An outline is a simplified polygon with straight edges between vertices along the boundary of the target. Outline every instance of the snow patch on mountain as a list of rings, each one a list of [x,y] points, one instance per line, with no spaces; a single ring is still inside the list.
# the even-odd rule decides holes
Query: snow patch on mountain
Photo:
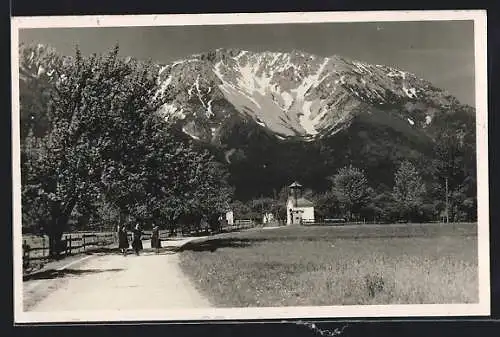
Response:
[[[287,91],[283,91],[281,94],[281,96],[284,102],[284,110],[289,110],[292,105],[294,101],[294,100],[293,96],[288,92]]]
[[[212,110],[212,105],[213,99],[209,100],[209,101],[207,105],[207,109],[206,114],[207,118],[210,118],[215,115],[214,114]]]
[[[234,59],[237,61],[246,54],[248,53],[248,51],[242,50]]]
[[[182,130],[183,132],[191,137],[196,140],[200,140],[200,137],[192,133],[184,126],[183,128],[182,126]]]
[[[38,77],[42,75],[44,72],[45,74],[45,70],[43,66],[39,66],[37,74]]]
[[[292,91],[295,95],[297,101],[302,105],[301,109],[302,113],[299,117],[300,123],[308,135],[314,135],[318,133],[315,127],[315,123],[311,117],[312,111],[311,113],[310,107],[307,109],[304,108],[304,98],[310,89],[319,85],[320,83],[319,79],[330,59],[325,58],[316,73],[311,76],[305,78],[300,86]]]
[[[416,89],[414,88],[407,88],[404,84],[402,88],[407,97],[412,98],[417,98]]]
[[[346,84],[345,79],[345,75],[341,75],[340,79],[335,80],[334,82],[335,84],[339,84],[339,83],[344,85]]]
[[[185,119],[186,115],[184,114],[184,110],[183,108],[179,109],[179,108],[176,104],[172,102],[169,102],[165,104],[160,108],[160,114],[162,114],[166,120],[168,120],[172,118]]]
[[[160,75],[165,71],[171,67],[171,65],[165,65],[161,67],[159,71],[159,75]]]
[[[227,163],[231,163],[231,157],[236,151],[236,149],[232,148],[231,149],[225,152],[225,159]]]

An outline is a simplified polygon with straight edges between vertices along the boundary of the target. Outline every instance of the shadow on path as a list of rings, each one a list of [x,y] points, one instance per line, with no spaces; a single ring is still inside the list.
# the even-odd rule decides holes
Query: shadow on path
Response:
[[[89,274],[101,273],[106,272],[118,272],[124,270],[120,268],[116,268],[112,269],[65,269],[59,270],[55,269],[51,269],[29,275],[25,276],[22,281],[35,280],[41,280],[41,279],[45,280],[58,278],[62,278],[68,276],[79,276]]]
[[[130,250],[126,253],[125,257],[145,256],[158,255],[172,255],[176,254],[179,250],[179,248],[177,247],[170,247],[166,248],[161,248],[158,253],[152,249],[151,248],[147,248],[140,251],[139,255],[136,255],[135,251]],[[122,255],[124,254],[120,253],[116,255]]]
[[[221,238],[217,239],[210,239],[202,241],[195,241],[187,243],[178,249],[180,252],[185,251],[194,251],[198,252],[207,251],[214,252],[220,248],[243,248],[248,247],[259,241],[264,241],[257,239],[248,239],[226,238]]]

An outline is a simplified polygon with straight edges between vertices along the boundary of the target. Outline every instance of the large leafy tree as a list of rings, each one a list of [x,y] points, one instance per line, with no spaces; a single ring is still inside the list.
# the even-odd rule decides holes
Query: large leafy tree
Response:
[[[422,206],[424,194],[426,190],[425,185],[421,178],[419,173],[411,162],[407,161],[403,161],[395,174],[395,184],[393,190],[393,198],[396,206],[400,213],[400,217],[405,217],[409,220],[418,213],[419,207]]]
[[[339,169],[337,173],[330,179],[333,183],[333,192],[336,197],[348,220],[352,219],[354,215],[359,213],[363,206],[367,204],[369,197],[369,191],[368,181],[363,170],[357,168],[350,165]]]
[[[178,148],[175,156],[168,160],[164,165],[172,165],[176,159],[179,163],[171,169],[176,173],[167,177],[163,186],[168,187],[164,191],[168,197],[161,199],[160,214],[167,220],[168,226],[172,231],[182,223],[182,225],[199,225],[201,220],[205,219],[214,230],[218,225],[218,219],[227,210],[233,191],[232,187],[227,182],[227,172],[214,158],[208,151],[202,151],[188,145],[188,151],[182,151]]]
[[[221,164],[218,164],[208,152],[205,152],[203,156],[197,156],[198,161],[194,167],[197,171],[193,178],[199,181],[195,184],[198,188],[194,191],[194,195],[192,208],[200,211],[202,217],[206,219],[208,223],[213,230],[217,229],[219,225],[219,217],[228,210],[230,201],[232,197],[234,190],[228,183],[228,174]]]
[[[157,96],[156,69],[149,64],[123,60],[118,57],[118,46],[105,57],[95,55],[85,58],[77,51],[73,61],[62,64],[59,70],[59,78],[52,90],[46,115],[50,126],[47,134],[39,138],[36,146],[25,152],[23,171],[23,216],[32,221],[38,221],[50,239],[49,243],[50,255],[57,255],[61,235],[67,228],[69,217],[77,205],[80,212],[88,214],[96,212],[96,202],[103,194],[110,199],[112,205],[133,213],[138,213],[139,200],[144,197],[147,184],[146,166],[148,158],[148,148],[155,137],[148,132],[158,126],[156,113],[163,102],[163,96]]]

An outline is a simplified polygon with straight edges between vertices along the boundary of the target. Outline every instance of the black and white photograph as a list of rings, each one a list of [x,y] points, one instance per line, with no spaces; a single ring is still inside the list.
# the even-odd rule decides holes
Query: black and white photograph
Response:
[[[352,12],[50,17],[20,17],[12,19],[12,100],[15,302],[16,322],[130,321],[327,317],[476,316],[490,314],[486,38],[486,13],[482,11],[388,12]]]

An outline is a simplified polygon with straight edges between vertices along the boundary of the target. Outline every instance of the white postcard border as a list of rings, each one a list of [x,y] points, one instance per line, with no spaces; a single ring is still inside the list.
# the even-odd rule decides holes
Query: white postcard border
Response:
[[[489,215],[488,166],[487,43],[486,10],[461,10],[453,11],[398,11],[342,12],[219,14],[143,15],[33,17],[12,17],[11,55],[12,65],[12,141],[13,197],[14,317],[16,323],[59,322],[146,321],[193,320],[229,320],[323,318],[340,317],[344,318],[365,317],[490,316]],[[308,307],[184,309],[164,311],[86,311],[41,313],[23,311],[22,251],[21,214],[19,104],[19,73],[18,54],[19,29],[32,28],[61,28],[94,27],[208,25],[275,24],[284,23],[357,22],[419,21],[474,20],[475,56],[475,65],[477,162],[478,182],[477,188],[478,208],[478,248],[479,304],[399,305],[348,306]]]

